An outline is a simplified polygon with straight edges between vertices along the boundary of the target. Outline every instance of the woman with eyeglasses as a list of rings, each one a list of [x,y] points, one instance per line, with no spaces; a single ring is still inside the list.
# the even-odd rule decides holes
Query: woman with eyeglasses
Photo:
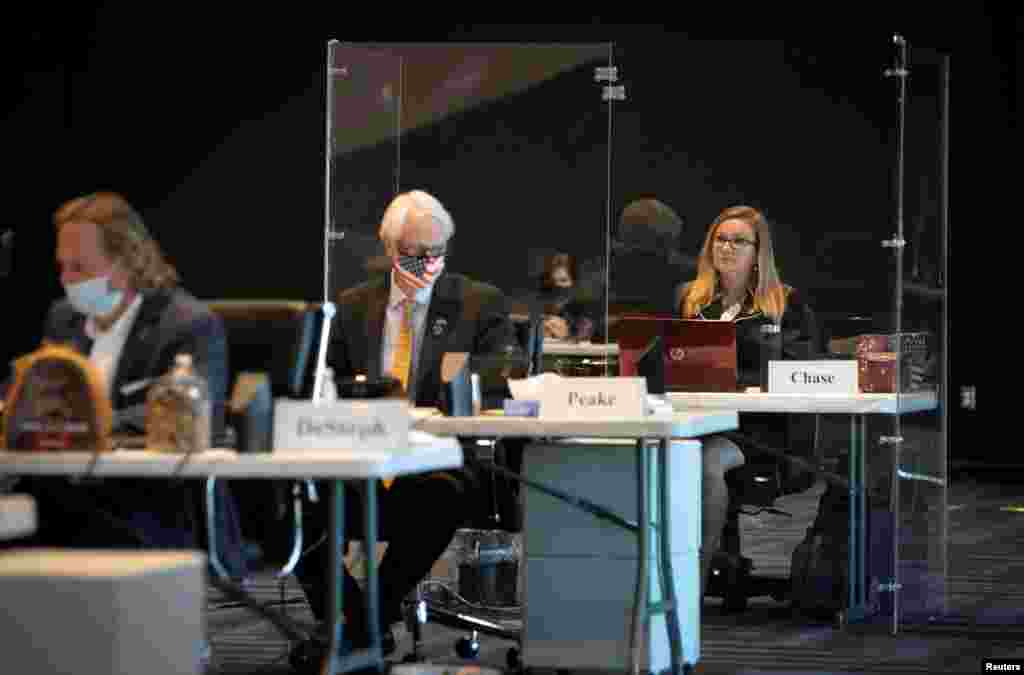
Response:
[[[796,290],[782,282],[776,265],[769,224],[760,210],[749,206],[733,206],[722,211],[710,226],[698,261],[697,278],[681,288],[678,312],[685,318],[732,321],[736,324],[738,383],[741,388],[760,384],[761,326],[771,323],[781,328],[782,358],[814,358],[820,351],[820,339],[812,311]],[[724,473],[745,463],[745,458],[740,446],[724,436],[715,435],[705,439],[703,475],[702,586],[706,578],[712,555],[717,551],[727,514],[729,497]],[[791,444],[785,415],[744,413],[740,415],[740,434],[779,449],[787,449]]]

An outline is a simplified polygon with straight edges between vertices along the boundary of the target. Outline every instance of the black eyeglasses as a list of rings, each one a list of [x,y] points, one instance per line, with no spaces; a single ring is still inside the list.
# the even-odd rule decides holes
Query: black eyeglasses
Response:
[[[408,247],[401,245],[398,246],[399,255],[418,258],[437,258],[445,256],[447,251],[447,244],[443,244],[438,246],[428,247]]]
[[[754,241],[743,237],[729,237],[722,235],[716,235],[714,242],[717,246],[724,247],[730,245],[735,248],[740,249],[746,249],[754,247],[758,244]]]

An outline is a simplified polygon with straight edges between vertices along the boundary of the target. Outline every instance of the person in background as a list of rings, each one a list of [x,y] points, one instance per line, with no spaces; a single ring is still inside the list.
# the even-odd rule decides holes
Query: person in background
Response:
[[[760,381],[760,326],[770,322],[781,326],[783,358],[812,358],[821,350],[820,337],[813,312],[797,291],[782,282],[775,260],[770,226],[762,212],[750,206],[735,206],[723,210],[709,227],[698,261],[696,278],[681,287],[678,311],[683,318],[730,321],[736,323],[738,380],[741,387],[758,385]],[[724,474],[745,462],[744,449],[722,434],[704,438],[703,448],[701,582],[705,590],[711,556],[717,551],[727,514],[729,496]],[[740,417],[740,432],[777,448],[789,448],[785,416],[743,413]]]
[[[546,338],[559,339],[589,340],[594,335],[595,321],[592,315],[594,310],[577,289],[578,272],[575,258],[567,253],[556,253],[546,259],[538,293],[538,300],[544,314],[543,325]]]
[[[613,313],[637,313],[667,315],[674,312],[678,305],[680,296],[679,281],[691,278],[696,270],[696,261],[680,252],[685,226],[683,218],[664,202],[651,198],[633,200],[623,208],[611,245],[607,292]]]

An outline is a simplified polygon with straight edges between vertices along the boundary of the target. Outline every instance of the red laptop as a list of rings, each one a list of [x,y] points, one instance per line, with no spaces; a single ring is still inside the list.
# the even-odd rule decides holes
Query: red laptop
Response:
[[[655,339],[660,337],[663,345],[664,383],[666,391],[687,392],[734,392],[738,390],[736,338],[735,324],[730,321],[716,321],[644,315],[627,315],[618,321],[614,329],[620,349],[619,370],[621,376],[639,376],[638,361]]]

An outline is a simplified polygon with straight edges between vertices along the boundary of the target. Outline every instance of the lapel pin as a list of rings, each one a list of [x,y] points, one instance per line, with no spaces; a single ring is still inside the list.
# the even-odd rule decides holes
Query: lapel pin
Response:
[[[442,335],[446,330],[447,326],[447,321],[444,317],[440,317],[434,320],[432,327],[432,333],[434,337],[438,337]]]

